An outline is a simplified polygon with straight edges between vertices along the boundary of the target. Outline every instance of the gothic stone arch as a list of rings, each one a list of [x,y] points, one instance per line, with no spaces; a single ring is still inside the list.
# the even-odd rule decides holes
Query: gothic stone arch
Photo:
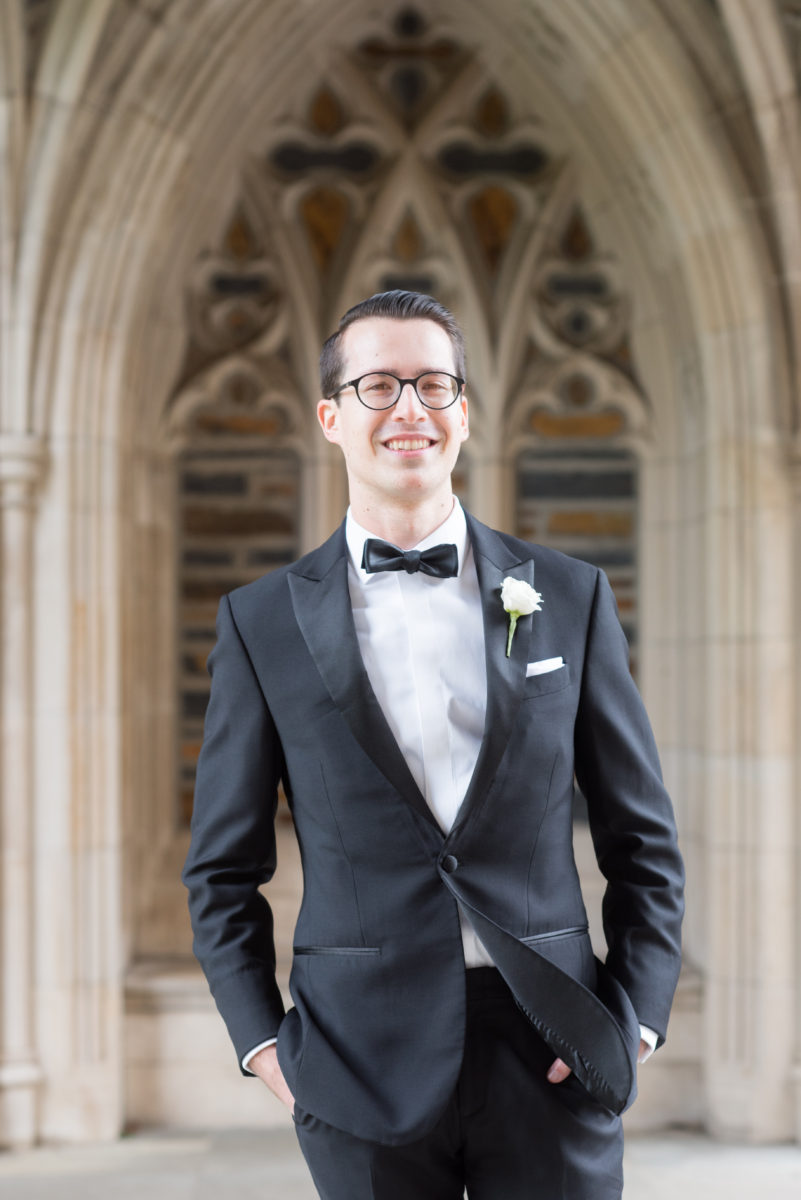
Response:
[[[2,324],[3,669],[3,834],[2,885],[34,949],[5,970],[0,1076],[5,1141],[109,1136],[124,1122],[123,992],[136,941],[136,881],[126,867],[140,828],[158,828],[159,782],[173,751],[150,683],[172,653],[172,602],[153,581],[171,561],[173,530],[163,438],[165,404],[176,388],[185,348],[184,288],[199,254],[226,226],[249,160],[280,149],[303,112],[309,63],[322,79],[333,60],[364,115],[362,145],[399,163],[415,120],[424,152],[437,162],[434,113],[441,88],[465,90],[461,124],[477,102],[476,79],[502,80],[516,131],[525,112],[537,114],[536,131],[575,165],[586,222],[600,246],[615,249],[631,299],[631,349],[651,409],[640,453],[641,677],[677,802],[690,874],[689,956],[702,967],[702,1028],[693,1034],[690,1010],[665,1095],[672,1104],[703,1067],[701,1117],[714,1129],[751,1138],[785,1137],[793,1130],[792,1065],[775,1029],[790,1029],[798,992],[792,924],[775,918],[792,904],[796,818],[793,657],[792,500],[785,445],[795,434],[784,312],[779,312],[770,229],[750,199],[754,144],[734,137],[726,115],[744,99],[727,35],[712,6],[642,0],[619,4],[503,0],[490,14],[478,0],[428,4],[423,29],[387,27],[402,8],[347,0],[330,13],[281,0],[133,5],[93,0],[77,24],[56,4],[26,65],[20,19],[3,8],[7,176],[19,184],[2,192],[4,306],[13,298],[16,322]],[[509,517],[502,464],[504,425],[492,410],[496,363],[485,330],[500,321],[503,368],[520,369],[526,322],[509,318],[526,285],[511,259],[530,248],[514,221],[525,219],[532,192],[494,174],[483,190],[457,184],[464,164],[480,162],[481,132],[443,165],[455,176],[449,192],[406,198],[413,225],[386,200],[387,225],[411,269],[440,270],[445,300],[462,287],[462,315],[473,346],[481,449],[468,459],[473,505],[490,522]],[[358,177],[337,202],[299,179],[296,196],[318,241],[306,255],[286,240],[286,217],[276,205],[271,250],[300,269],[282,274],[296,323],[290,333],[298,396],[314,396],[312,351],[323,328],[389,250],[354,243],[337,261],[330,234],[336,211],[356,217],[371,197]],[[342,499],[341,472],[325,452],[316,450],[302,533],[308,544],[322,536]],[[441,50],[425,59],[423,91],[394,78],[386,47],[402,35]],[[396,87],[396,132],[373,116],[371,99]],[[193,1078],[172,1065],[166,1103],[176,1115]],[[471,246],[454,231],[481,210],[486,234]],[[164,975],[164,1008],[184,1003],[186,980]],[[209,1027],[199,1006],[183,1026],[188,1038]],[[18,934],[5,929],[3,954],[20,950]],[[229,1056],[219,1041],[220,1078],[230,1076]],[[293,155],[272,163],[292,175]]]

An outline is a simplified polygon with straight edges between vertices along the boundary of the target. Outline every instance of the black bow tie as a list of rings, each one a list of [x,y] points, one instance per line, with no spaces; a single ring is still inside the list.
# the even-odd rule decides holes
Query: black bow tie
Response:
[[[404,570],[410,574],[418,571],[431,576],[442,578],[455,577],[458,571],[458,554],[456,544],[441,544],[421,552],[417,550],[404,551],[393,545],[379,539],[370,538],[365,540],[361,568],[369,573]]]

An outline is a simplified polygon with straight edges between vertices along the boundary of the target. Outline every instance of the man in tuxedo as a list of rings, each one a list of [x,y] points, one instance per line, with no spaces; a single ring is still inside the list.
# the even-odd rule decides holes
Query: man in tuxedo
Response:
[[[196,950],[244,1071],[258,1075],[292,1111],[302,1150],[323,1200],[462,1200],[605,1200],[622,1194],[622,1112],[635,1096],[637,1061],[663,1040],[679,968],[683,870],[651,731],[634,684],[611,590],[602,571],[487,528],[462,509],[451,492],[451,474],[468,431],[463,337],[451,314],[427,295],[389,291],[350,309],[322,351],[321,432],[344,453],[351,502],[345,522],[322,547],[221,600],[185,883],[189,889]],[[274,815],[279,781],[290,803],[303,864],[304,895],[295,933],[288,1013],[277,988],[271,912],[259,889],[275,870]],[[605,963],[593,956],[572,848],[574,775],[584,793],[598,862],[608,882],[604,901]]]

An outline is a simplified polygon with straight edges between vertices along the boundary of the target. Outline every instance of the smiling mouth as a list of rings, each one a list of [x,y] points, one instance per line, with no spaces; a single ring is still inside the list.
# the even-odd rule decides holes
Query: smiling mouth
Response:
[[[394,438],[387,440],[384,444],[386,448],[392,451],[403,452],[424,450],[434,445],[434,440],[429,438],[415,437],[417,438]]]

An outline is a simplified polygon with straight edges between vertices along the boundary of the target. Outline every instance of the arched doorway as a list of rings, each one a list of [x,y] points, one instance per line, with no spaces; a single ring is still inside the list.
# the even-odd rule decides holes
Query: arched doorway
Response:
[[[182,1013],[187,1046],[206,1031],[206,998],[171,967],[188,942],[177,875],[185,846],[176,801],[176,455],[211,452],[188,436],[193,413],[218,412],[233,361],[260,384],[250,415],[277,422],[280,455],[295,455],[302,503],[295,530],[302,549],[326,534],[344,502],[340,464],[306,437],[318,343],[343,307],[373,287],[401,281],[433,287],[461,315],[472,348],[473,432],[460,485],[479,517],[509,527],[547,431],[583,417],[582,460],[598,446],[637,463],[636,548],[638,669],[679,811],[690,876],[689,958],[702,965],[703,993],[690,989],[666,1101],[687,1113],[686,1087],[705,1081],[698,1113],[714,1127],[755,1137],[787,1134],[791,1078],[783,1047],[767,1047],[763,1031],[790,1023],[795,998],[792,928],[773,919],[792,878],[793,706],[770,703],[777,672],[789,697],[793,607],[790,580],[792,496],[781,444],[788,431],[782,334],[762,231],[743,214],[743,174],[728,140],[707,116],[720,87],[736,86],[712,9],[659,4],[503,3],[491,18],[480,3],[381,6],[349,1],[330,14],[279,1],[222,6],[179,2],[147,10],[97,5],[77,30],[56,10],[36,76],[42,97],[60,97],[64,123],[42,109],[40,137],[51,136],[50,173],[39,174],[39,240],[31,233],[19,325],[35,343],[21,395],[49,470],[41,474],[31,571],[20,556],[18,577],[32,589],[36,671],[31,735],[37,839],[30,916],[38,926],[35,983],[26,983],[49,1039],[29,1033],[44,1074],[39,1132],[48,1137],[112,1134],[125,1120],[123,1034],[150,1053],[144,1026],[166,1012]],[[232,252],[231,231],[243,214],[268,265],[278,308],[249,341],[191,360],[184,307],[203,256]],[[586,261],[550,288],[539,271],[567,237],[576,213],[613,284],[604,307]],[[191,1077],[159,1050],[153,1062],[166,1113],[178,1114]],[[615,297],[624,302],[618,341],[590,323],[594,310],[615,320]],[[125,973],[146,961],[150,974],[129,987],[129,1018],[124,1017]],[[223,1038],[209,1054],[236,1083]],[[701,45],[716,62],[714,82],[690,52]],[[254,290],[220,298],[259,308],[261,294]],[[253,280],[253,259],[244,255],[235,270]],[[270,395],[281,362],[281,395]],[[769,795],[772,822],[759,818]]]

